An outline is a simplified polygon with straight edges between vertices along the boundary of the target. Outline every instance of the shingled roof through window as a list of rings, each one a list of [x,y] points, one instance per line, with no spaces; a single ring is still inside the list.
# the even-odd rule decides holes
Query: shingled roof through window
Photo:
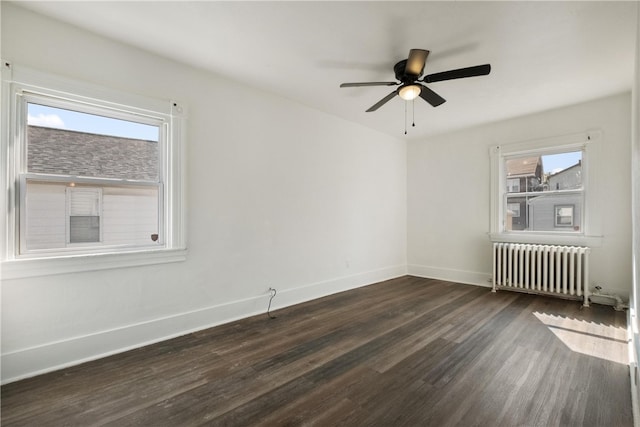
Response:
[[[126,138],[29,125],[28,130],[27,155],[28,159],[28,172],[39,173],[137,180],[158,181],[158,143],[154,141]]]
[[[533,157],[528,157],[522,158],[510,159],[506,161],[506,165],[507,175],[511,177],[516,177],[537,176],[536,171],[539,164],[541,164],[541,160],[540,156],[535,156]]]

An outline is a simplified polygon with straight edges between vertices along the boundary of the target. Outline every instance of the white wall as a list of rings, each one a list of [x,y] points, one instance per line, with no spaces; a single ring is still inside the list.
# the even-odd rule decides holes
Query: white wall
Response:
[[[632,306],[636,311],[640,304],[640,6],[637,10],[636,45],[635,78],[632,96],[632,133],[631,156],[632,180],[632,192],[633,256],[633,276],[634,288]],[[638,333],[639,328],[637,312],[633,313],[634,331]],[[636,338],[636,342],[637,350],[640,350],[640,343]]]
[[[2,2],[2,56],[13,63],[150,97],[179,100],[188,107],[187,174],[188,260],[180,263],[2,281],[2,378],[5,382],[215,324],[266,311],[269,285],[278,289],[275,308],[404,274],[406,270],[406,146],[404,142],[283,99],[109,40],[26,11],[16,5]]]
[[[602,246],[592,248],[590,263],[590,279],[592,286],[600,283],[605,291],[616,293],[627,300],[631,289],[631,223],[630,186],[631,180],[629,159],[631,119],[630,94],[626,93],[591,102],[492,124],[475,127],[454,133],[409,143],[407,150],[408,160],[408,270],[410,274],[484,285],[491,274],[491,245],[487,235],[490,224],[490,173],[489,150],[490,146],[572,134],[600,128],[603,132],[600,163],[604,168],[598,172],[603,182],[597,182],[599,189],[597,205],[602,207],[604,217]]]
[[[631,153],[632,187],[631,197],[632,201],[632,258],[633,286],[628,319],[629,323],[628,327],[631,340],[630,363],[630,370],[634,426],[640,426],[640,384],[638,372],[638,362],[640,354],[640,338],[638,314],[638,307],[640,307],[640,115],[640,8],[637,9],[635,79],[632,94],[632,134]]]

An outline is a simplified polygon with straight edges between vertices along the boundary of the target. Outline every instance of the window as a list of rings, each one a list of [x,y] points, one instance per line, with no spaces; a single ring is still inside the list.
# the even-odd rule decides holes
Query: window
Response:
[[[599,149],[601,134],[598,130],[543,140],[508,144],[491,148],[492,169],[491,238],[496,241],[510,241],[526,243],[577,244],[598,244],[592,240],[598,238],[594,233],[600,228],[595,215],[587,215],[590,200],[588,196],[597,190],[594,177],[597,170],[588,161],[594,159],[594,150]],[[584,242],[588,238],[593,241]]]
[[[566,206],[554,206],[555,212],[555,227],[573,227],[574,221],[574,205],[570,205]]]
[[[520,216],[520,204],[518,203],[508,203],[507,206],[507,211],[508,215],[510,215],[515,218],[519,218]]]
[[[551,153],[544,151],[504,156],[503,162],[506,190],[504,195],[505,199],[504,207],[505,211],[503,215],[505,219],[504,231],[547,232],[579,232],[581,228],[579,217],[574,228],[573,215],[573,208],[571,209],[572,221],[569,225],[565,215],[559,223],[556,207],[570,203],[576,207],[575,212],[579,214],[582,210],[583,189],[582,180],[582,150],[569,149]],[[523,186],[512,186],[514,180],[522,180]],[[519,214],[509,216],[510,212],[515,212]]]
[[[7,207],[7,248],[3,255],[3,265],[12,260],[63,259],[76,256],[91,255],[88,259],[96,260],[95,255],[135,254],[142,264],[167,261],[157,254],[184,249],[181,186],[181,108],[177,103],[153,100],[96,87],[24,69],[9,66],[3,68],[3,85],[8,95],[3,101],[3,122],[12,130],[11,137],[2,142],[8,154],[9,187],[16,196]],[[144,259],[140,253],[154,254]]]
[[[507,192],[519,192],[520,190],[520,179],[518,178],[510,178],[512,179],[507,179]]]
[[[102,241],[101,236],[100,217],[102,216],[101,201],[101,188],[78,188],[74,187],[66,188],[68,229],[67,244],[84,243],[98,243]],[[27,227],[27,232],[30,233],[29,227]]]

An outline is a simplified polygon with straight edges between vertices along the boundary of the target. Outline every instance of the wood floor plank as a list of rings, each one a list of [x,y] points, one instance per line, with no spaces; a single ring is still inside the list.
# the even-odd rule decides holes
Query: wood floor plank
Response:
[[[577,302],[502,291],[495,294],[484,288],[406,276],[274,311],[276,320],[260,315],[52,373],[5,385],[1,389],[1,420],[3,426],[218,426],[415,426],[420,425],[537,426],[632,426],[630,387],[626,357],[626,314],[600,305],[585,309]]]

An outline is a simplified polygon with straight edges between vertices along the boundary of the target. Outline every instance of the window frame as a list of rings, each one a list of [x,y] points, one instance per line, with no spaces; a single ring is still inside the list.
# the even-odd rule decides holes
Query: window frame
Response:
[[[181,261],[186,260],[185,211],[184,149],[186,108],[176,101],[156,99],[116,90],[23,67],[3,60],[1,96],[2,108],[1,126],[2,164],[7,170],[0,177],[0,184],[8,190],[2,203],[4,208],[0,216],[2,222],[0,260],[4,278],[19,278],[73,272]],[[141,246],[83,249],[68,251],[21,251],[21,223],[24,212],[24,190],[27,178],[48,181],[63,180],[68,177],[29,173],[26,169],[26,99],[40,98],[54,101],[48,105],[60,101],[60,105],[82,105],[85,113],[95,108],[96,114],[109,110],[109,117],[120,118],[140,117],[142,122],[147,119],[153,123],[162,123],[160,139],[164,139],[159,167],[159,196],[162,214],[158,216],[164,241],[156,247]],[[128,180],[115,180],[107,178],[73,177],[74,181],[92,184],[108,182],[123,183]],[[134,181],[135,185],[144,185],[145,181]]]
[[[602,218],[594,205],[601,191],[598,177],[601,172],[599,161],[603,135],[601,130],[596,129],[562,136],[503,144],[490,147],[489,153],[491,168],[490,209],[490,229],[488,234],[491,241],[539,244],[554,244],[602,246]],[[547,155],[582,150],[582,190],[558,190],[554,192],[582,193],[582,223],[579,231],[569,230],[565,231],[538,231],[504,230],[506,220],[504,207],[507,202],[507,195],[513,197],[514,193],[507,193],[506,180],[505,159],[530,155]]]

